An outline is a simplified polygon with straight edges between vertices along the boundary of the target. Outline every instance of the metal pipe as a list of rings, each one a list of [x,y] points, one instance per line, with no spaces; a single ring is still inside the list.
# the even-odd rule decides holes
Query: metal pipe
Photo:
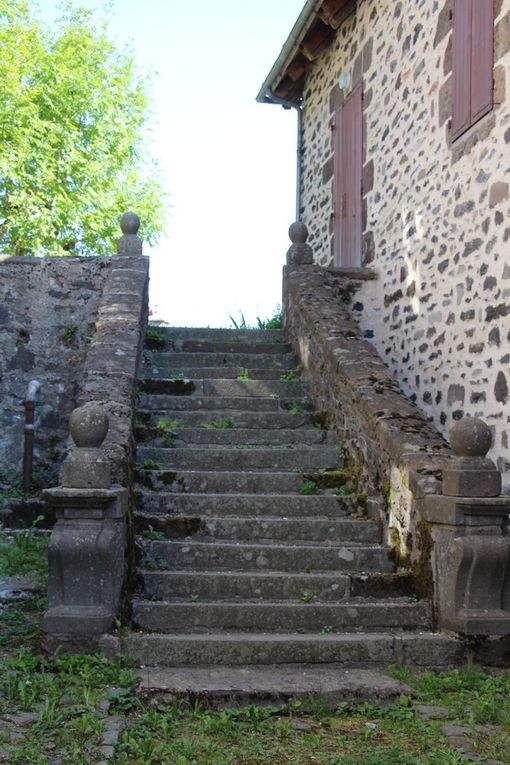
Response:
[[[23,472],[23,492],[26,497],[30,492],[32,479],[33,457],[34,438],[35,404],[38,392],[41,386],[40,382],[36,380],[32,380],[28,385],[27,392],[24,404],[25,410],[24,443]]]

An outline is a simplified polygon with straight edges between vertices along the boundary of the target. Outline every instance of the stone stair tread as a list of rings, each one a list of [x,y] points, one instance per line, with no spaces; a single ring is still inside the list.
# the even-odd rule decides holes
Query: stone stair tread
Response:
[[[285,354],[249,353],[241,353],[237,348],[236,352],[228,353],[192,352],[178,352],[159,350],[150,351],[150,364],[177,369],[179,372],[184,368],[195,366],[200,367],[213,367],[224,366],[237,369],[243,367],[254,365],[258,368],[266,368],[287,370],[295,368],[298,364],[298,357],[292,353]]]
[[[158,411],[163,409],[167,412],[220,410],[228,411],[230,417],[232,409],[248,412],[282,412],[281,403],[278,397],[264,396],[253,397],[240,395],[236,396],[198,396],[194,397],[179,395],[175,396],[163,394],[147,394],[141,393],[140,398],[141,407],[148,409],[157,408]],[[299,396],[289,396],[284,398],[291,403],[300,400]]]
[[[149,327],[157,331],[160,335],[166,339],[176,339],[190,337],[205,339],[213,339],[217,338],[230,337],[234,338],[241,337],[249,339],[266,338],[282,338],[283,334],[282,329],[271,329],[251,328],[237,329],[233,327],[199,327],[169,326],[162,326],[156,323],[149,322]]]
[[[345,571],[370,572],[376,570],[382,572],[393,572],[394,566],[390,559],[388,549],[382,545],[349,543],[329,545],[319,544],[297,544],[237,542],[219,540],[199,541],[185,539],[178,541],[139,541],[145,557],[153,560],[153,564],[159,569],[166,568],[171,565],[177,568],[234,570],[273,570],[278,567],[283,571],[305,571],[309,570],[326,571]]]
[[[234,420],[233,430],[241,427],[245,429],[263,429],[272,430],[277,429],[308,430],[312,429],[306,414],[295,415],[287,411],[283,412],[259,412],[255,413],[239,410],[229,410],[228,416]],[[226,419],[224,410],[210,410],[182,411],[178,413],[180,427],[190,427],[200,427],[203,421],[204,424]],[[147,410],[138,408],[138,417],[149,423],[156,424],[159,418],[169,415],[167,408]],[[251,425],[245,423],[256,423]]]
[[[276,396],[287,398],[304,398],[306,394],[306,384],[300,380],[272,380],[204,378],[181,379],[172,377],[153,377],[149,376],[139,380],[139,387],[144,393],[153,394],[188,396],[196,397],[217,396],[232,396],[261,398]]]
[[[166,700],[196,698],[211,706],[218,707],[247,704],[284,703],[294,699],[308,700],[312,696],[334,707],[342,703],[388,703],[398,698],[402,694],[411,695],[412,691],[405,684],[391,678],[383,672],[372,669],[347,669],[335,664],[291,664],[287,665],[233,666],[215,666],[179,667],[169,669],[147,666],[139,674],[139,692],[145,695],[164,695]]]
[[[293,633],[213,632],[201,633],[173,632],[157,633],[127,632],[122,640],[123,651],[129,660],[135,663],[165,666],[195,665],[266,665],[271,662],[278,664],[297,664],[308,663],[323,664],[334,663],[350,666],[387,666],[392,663],[415,666],[432,667],[446,667],[457,664],[465,658],[465,647],[461,641],[449,636],[424,630],[410,631],[393,629],[375,632],[356,632],[319,634],[315,632]]]
[[[387,598],[404,598],[408,601],[413,592],[410,576],[406,574],[394,573],[381,574],[375,571],[368,575],[355,572],[313,572],[306,574],[301,572],[263,571],[226,571],[177,569],[156,571],[147,569],[138,569],[143,580],[145,596],[159,599],[176,598],[189,603],[191,595],[198,595],[199,599],[210,600],[227,599],[235,601],[250,598],[267,601],[296,600],[304,602],[303,598],[317,598],[317,602],[369,600]]]
[[[186,352],[191,353],[206,353],[223,354],[227,353],[240,354],[270,354],[278,356],[292,353],[292,347],[289,343],[283,342],[268,342],[263,339],[252,341],[240,338],[239,341],[198,339],[185,338],[181,340],[168,341],[173,344],[173,351],[176,353]]]
[[[134,623],[148,630],[165,633],[169,626],[193,632],[214,629],[262,632],[314,631],[322,633],[371,631],[389,628],[424,629],[430,628],[431,606],[427,602],[412,603],[408,601],[387,599],[378,601],[307,603],[292,600],[267,602],[254,600],[224,600],[205,602],[183,602],[179,600],[147,600],[134,598],[132,602],[132,616]]]
[[[229,514],[239,508],[239,512],[269,513],[271,502],[273,507],[278,506],[283,514],[287,508],[291,515],[295,512],[303,513],[305,508],[313,508],[315,515],[318,506],[327,507],[329,512],[323,515],[341,513],[348,510],[353,510],[361,505],[361,496],[356,494],[337,495],[325,493],[308,495],[299,493],[298,488],[307,479],[306,475],[279,471],[243,471],[221,471],[152,470],[140,471],[139,480],[144,480],[161,487],[161,491],[151,492],[144,487],[144,483],[139,484],[142,492],[139,499],[150,505],[152,500],[155,504],[191,505],[195,500],[203,513],[203,506],[218,506],[221,502],[225,507],[230,506]],[[175,483],[178,490],[168,490],[168,486]],[[211,483],[218,487],[212,492]],[[281,492],[275,491],[281,487]]]
[[[288,444],[318,447],[335,445],[337,439],[334,431],[322,430],[312,427],[297,429],[280,428],[276,430],[265,428],[237,428],[233,427],[219,428],[210,428],[182,427],[177,420],[174,428],[175,436],[175,443],[177,448],[191,448],[192,443],[201,447],[216,446],[229,446],[241,443],[247,443],[251,446],[257,446],[265,448],[286,448]],[[144,434],[143,426],[139,426],[138,431],[141,438],[140,444],[150,445],[153,440],[164,438],[164,429],[159,429],[154,426]],[[274,443],[269,443],[271,438]],[[155,428],[156,432],[152,432]]]
[[[256,551],[275,548],[286,550],[306,549],[311,550],[319,550],[324,549],[324,542],[310,542],[306,540],[299,540],[286,544],[279,540],[273,541],[256,542],[234,541],[227,539],[223,540],[212,537],[208,538],[202,538],[196,542],[192,536],[178,539],[152,540],[139,536],[137,538],[140,544],[165,545],[169,548],[185,546],[200,546],[230,548],[234,549],[243,548],[248,548]],[[376,543],[355,542],[350,540],[345,542],[332,542],[327,546],[328,550],[362,549],[379,551],[387,549],[385,545]]]
[[[272,369],[267,367],[255,367],[251,365],[247,365],[242,367],[230,367],[222,366],[214,367],[180,366],[178,370],[174,367],[158,366],[146,361],[141,372],[142,378],[156,376],[156,379],[166,378],[171,379],[178,379],[177,374],[187,379],[210,379],[235,380],[242,372],[248,372],[250,380],[280,380],[283,375],[291,373],[295,370],[297,375],[296,379],[299,379],[300,371],[298,367],[292,368],[288,370],[280,368],[276,369]]]
[[[162,466],[181,468],[211,470],[232,470],[238,472],[244,467],[253,470],[261,469],[270,472],[300,468],[304,470],[334,469],[339,467],[340,457],[337,447],[325,446],[319,449],[313,446],[297,445],[291,448],[271,447],[256,447],[239,448],[220,445],[212,447],[180,447],[170,448],[145,446],[137,448],[137,459],[142,465],[145,460],[150,460]]]

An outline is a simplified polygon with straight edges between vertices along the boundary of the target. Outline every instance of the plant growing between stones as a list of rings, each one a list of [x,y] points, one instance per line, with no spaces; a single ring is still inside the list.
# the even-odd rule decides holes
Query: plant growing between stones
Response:
[[[313,480],[309,480],[301,483],[297,488],[298,493],[302,495],[311,495],[320,494],[321,490],[318,484]]]
[[[141,463],[137,466],[137,467],[143,470],[159,470],[161,469],[161,465],[156,461],[151,459],[146,459]]]
[[[69,346],[74,342],[77,337],[78,329],[78,325],[70,324],[65,327],[61,337],[63,344]]]
[[[145,529],[143,533],[146,538],[153,540],[159,541],[165,539],[164,533],[158,530],[154,529],[152,525],[149,525],[147,529]]]
[[[233,417],[226,417],[228,418],[218,420],[203,424],[202,427],[206,429],[230,429],[234,427],[235,423]]]
[[[245,380],[249,380],[250,378],[248,370],[246,368],[246,370],[237,376],[236,379],[239,381]]]
[[[167,418],[160,418],[158,421],[156,426],[158,430],[162,432],[163,436],[163,445],[167,448],[175,448],[176,444],[177,432],[176,428],[178,424],[177,420],[170,420]]]
[[[301,596],[301,600],[305,603],[309,603],[314,602],[317,600],[317,595],[313,593],[306,591],[304,591]]]

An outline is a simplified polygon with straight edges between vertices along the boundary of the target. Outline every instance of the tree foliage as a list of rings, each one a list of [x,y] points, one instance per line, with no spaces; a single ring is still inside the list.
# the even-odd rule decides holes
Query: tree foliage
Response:
[[[141,236],[151,244],[156,241],[162,225],[163,195],[155,164],[148,159],[146,124],[148,115],[146,81],[136,70],[132,52],[118,50],[109,38],[106,25],[98,27],[92,12],[66,4],[62,17],[51,31],[36,19],[26,0],[0,0],[0,255],[112,255],[119,234],[118,219],[131,208],[142,220]]]

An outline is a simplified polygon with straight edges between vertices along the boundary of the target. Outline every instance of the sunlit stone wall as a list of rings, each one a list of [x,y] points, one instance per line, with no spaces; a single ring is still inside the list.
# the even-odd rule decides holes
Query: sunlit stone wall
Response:
[[[506,96],[506,84],[510,79],[510,0],[495,0],[494,110],[453,143],[450,139],[451,95],[451,0],[359,0],[356,10],[339,29],[335,40],[310,67],[304,91],[303,138],[302,219],[308,226],[317,264],[332,266],[333,171],[331,118],[344,99],[336,84],[341,70],[351,70],[353,86],[361,80],[364,94],[363,263],[377,271],[379,279],[365,283],[356,296],[352,311],[403,389],[445,435],[457,419],[467,414],[485,418],[495,434],[492,455],[510,483],[509,421],[510,351],[510,105]]]

